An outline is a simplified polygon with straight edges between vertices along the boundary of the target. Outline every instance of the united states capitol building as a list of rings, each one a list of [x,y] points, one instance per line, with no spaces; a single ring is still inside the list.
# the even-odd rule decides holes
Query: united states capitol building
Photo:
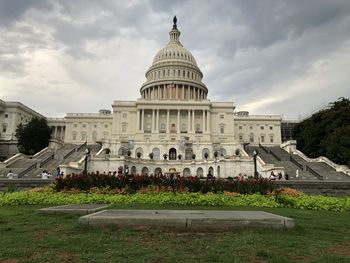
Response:
[[[261,146],[265,149],[270,147],[284,151],[281,147],[281,115],[251,115],[245,111],[237,111],[233,102],[212,102],[208,97],[208,88],[202,81],[204,76],[193,55],[180,42],[180,34],[175,17],[173,26],[169,34],[169,43],[156,54],[151,65],[145,73],[146,81],[141,85],[139,98],[135,101],[113,101],[111,110],[101,110],[97,113],[67,113],[64,118],[47,118],[49,126],[52,127],[52,138],[51,149],[56,150],[67,145],[102,145],[99,149],[92,153],[89,160],[89,171],[114,171],[121,167],[129,167],[131,173],[155,174],[175,169],[183,175],[192,175],[205,176],[209,173],[217,177],[235,176],[242,172],[253,176],[253,163],[252,150]],[[0,120],[3,124],[0,138],[4,142],[10,138],[19,123],[27,120],[32,116],[43,117],[20,103],[15,107],[13,102],[0,101]],[[265,177],[272,171],[285,173],[285,169],[281,166],[267,163],[258,157],[258,171]],[[59,167],[67,173],[81,171],[83,159],[72,162],[61,163]],[[285,149],[290,152],[296,150],[295,146],[287,145]]]

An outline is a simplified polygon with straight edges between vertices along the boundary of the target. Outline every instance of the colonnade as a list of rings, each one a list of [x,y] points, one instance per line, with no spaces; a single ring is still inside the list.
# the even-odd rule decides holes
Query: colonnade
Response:
[[[202,100],[206,99],[207,92],[201,88],[196,87],[194,86],[178,84],[164,84],[160,85],[149,87],[145,89],[140,93],[143,99],[151,100],[156,99],[161,100],[159,99],[164,99],[187,100]]]
[[[197,110],[165,109],[138,109],[137,112],[137,130],[140,131],[150,132],[173,133],[197,133],[202,133],[210,131],[210,122],[211,114],[209,110]],[[145,112],[151,113],[149,112],[152,111],[151,119],[146,122],[151,124],[151,129],[145,128],[146,121]],[[170,123],[170,112],[176,113],[176,118],[175,122]],[[181,129],[180,124],[185,122],[187,124],[186,129]],[[201,122],[195,121],[195,116],[202,116]],[[166,114],[166,119],[160,118],[160,113]],[[195,123],[200,124],[200,130],[196,129]],[[162,129],[161,124],[165,124],[165,129]]]
[[[59,139],[60,140],[64,140],[65,136],[65,126],[51,126],[50,128],[52,129],[51,134],[51,138]]]

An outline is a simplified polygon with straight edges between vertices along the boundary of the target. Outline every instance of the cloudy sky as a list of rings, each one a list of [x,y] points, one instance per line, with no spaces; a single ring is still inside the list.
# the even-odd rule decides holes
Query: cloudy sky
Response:
[[[152,62],[154,55],[167,44],[174,14],[177,15],[182,44],[191,51],[204,75],[203,81],[209,89],[209,98],[213,101],[233,101],[238,110],[247,110],[254,114],[282,114],[286,118],[296,118],[340,97],[350,97],[350,0],[307,0],[303,1],[277,0],[242,0],[188,1],[174,0],[170,1],[120,0],[73,0],[0,0],[0,99],[7,101],[19,101],[48,117],[62,117],[68,112],[95,112],[103,108],[111,109],[112,100],[136,100],[139,96],[139,89],[145,80],[144,74]]]

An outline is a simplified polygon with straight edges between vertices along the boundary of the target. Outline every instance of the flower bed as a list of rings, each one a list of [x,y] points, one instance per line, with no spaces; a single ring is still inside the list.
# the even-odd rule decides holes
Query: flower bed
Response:
[[[128,176],[112,174],[114,175],[91,173],[86,176],[73,174],[72,175],[68,175],[64,178],[56,178],[54,188],[57,191],[76,189],[87,191],[93,188],[103,188],[107,187],[111,189],[127,190],[127,193],[134,193],[151,186],[160,189],[170,189],[174,192],[180,192],[223,193],[224,191],[245,194],[251,194],[255,193],[266,194],[274,189],[274,185],[273,182],[266,179],[250,179],[246,180],[224,179],[201,179],[198,177],[189,177],[155,176],[136,175]]]

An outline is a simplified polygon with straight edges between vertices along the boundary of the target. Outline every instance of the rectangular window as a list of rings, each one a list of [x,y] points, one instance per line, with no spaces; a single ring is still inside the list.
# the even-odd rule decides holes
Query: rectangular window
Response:
[[[224,119],[224,115],[222,114],[220,114],[220,119]]]
[[[223,134],[224,132],[224,127],[222,125],[220,128],[220,133]]]
[[[273,137],[274,136],[270,136],[270,143],[273,143],[274,142]]]
[[[8,114],[5,114],[5,118],[8,118]]]
[[[2,132],[6,133],[7,129],[7,124],[3,124],[2,131]]]
[[[242,126],[239,126],[239,130],[242,130]]]
[[[241,141],[243,141],[243,136],[241,134],[239,137],[240,142]]]
[[[261,137],[261,142],[264,143],[265,141],[265,139],[263,135]]]

